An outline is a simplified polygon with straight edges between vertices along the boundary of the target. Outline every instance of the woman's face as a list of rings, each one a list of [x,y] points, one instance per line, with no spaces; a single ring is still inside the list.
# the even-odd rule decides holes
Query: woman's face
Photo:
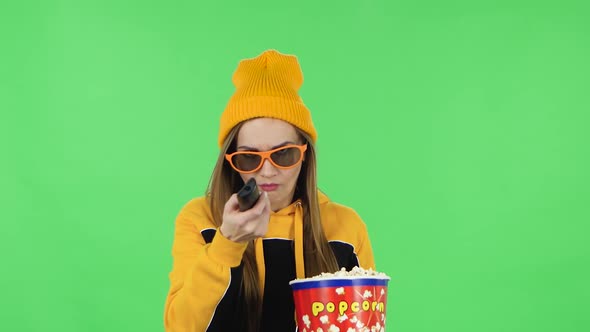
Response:
[[[294,126],[284,121],[270,118],[257,118],[248,121],[243,124],[237,136],[237,151],[266,151],[286,145],[291,144],[301,145],[303,142],[296,130]],[[245,183],[251,178],[255,178],[256,182],[260,189],[267,192],[271,205],[272,211],[277,211],[287,206],[292,202],[295,190],[297,179],[301,170],[301,162],[291,169],[280,169],[275,167],[269,160],[265,160],[262,168],[252,174],[239,174]]]

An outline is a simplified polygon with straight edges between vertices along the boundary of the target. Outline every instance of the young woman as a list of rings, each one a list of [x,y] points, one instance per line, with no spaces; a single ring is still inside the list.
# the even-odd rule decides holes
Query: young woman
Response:
[[[295,331],[294,304],[289,281],[298,278],[312,277],[323,272],[334,272],[343,267],[349,270],[356,266],[375,269],[373,254],[365,224],[353,209],[333,202],[317,188],[315,143],[317,136],[310,113],[297,93],[304,79],[296,57],[269,50],[254,58],[242,60],[232,78],[236,89],[221,117],[219,137],[220,152],[206,195],[191,200],[182,208],[177,218],[172,252],[173,266],[170,276],[171,283],[165,306],[165,327],[168,332],[234,331],[255,332]],[[258,201],[251,209],[240,212],[236,192],[252,177],[262,191]]]

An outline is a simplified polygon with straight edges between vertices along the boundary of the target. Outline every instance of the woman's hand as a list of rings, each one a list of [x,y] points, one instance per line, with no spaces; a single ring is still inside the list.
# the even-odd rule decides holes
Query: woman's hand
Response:
[[[264,236],[268,229],[271,208],[267,193],[263,192],[254,206],[248,210],[240,212],[237,198],[237,194],[233,194],[224,206],[223,220],[220,229],[223,236],[232,241],[237,242],[246,242]]]

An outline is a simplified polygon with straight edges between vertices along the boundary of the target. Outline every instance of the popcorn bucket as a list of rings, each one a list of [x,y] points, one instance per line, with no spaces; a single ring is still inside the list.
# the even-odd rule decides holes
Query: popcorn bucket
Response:
[[[378,276],[363,276],[333,276],[326,278],[317,277],[290,281],[293,292],[298,330],[300,332],[366,332],[380,332],[385,331],[387,290],[387,285],[390,278],[384,275]]]

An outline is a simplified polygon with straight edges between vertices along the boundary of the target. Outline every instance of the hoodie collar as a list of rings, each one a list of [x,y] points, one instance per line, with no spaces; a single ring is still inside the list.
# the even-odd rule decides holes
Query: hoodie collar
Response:
[[[293,215],[295,212],[297,205],[297,204],[301,204],[301,199],[298,199],[289,205],[275,212],[271,212],[271,215],[280,216],[286,216]],[[318,189],[318,200],[320,205],[322,205],[329,202],[330,201],[329,197]]]
[[[288,206],[276,212],[271,212],[272,215],[283,216],[293,216],[294,220],[293,226],[294,228],[294,240],[296,276],[297,279],[301,279],[305,278],[305,268],[303,242],[303,208],[300,198]],[[264,289],[266,276],[265,275],[265,268],[263,242],[262,238],[255,239],[255,252],[258,271],[261,294],[262,296],[264,293]],[[329,199],[325,194],[318,190],[318,198],[320,206],[330,201]]]

